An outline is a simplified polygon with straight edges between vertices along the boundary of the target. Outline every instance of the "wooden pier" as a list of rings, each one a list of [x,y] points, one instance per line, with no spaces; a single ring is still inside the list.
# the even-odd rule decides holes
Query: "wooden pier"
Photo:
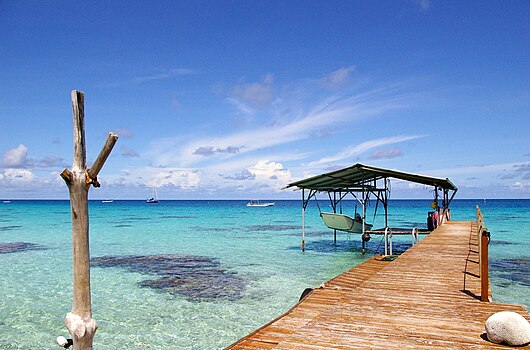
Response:
[[[525,306],[481,301],[481,289],[477,222],[448,222],[435,230],[420,242],[393,261],[384,261],[374,257],[329,281],[321,288],[316,289],[286,313],[228,347],[227,349],[365,349],[402,348],[425,349],[439,348],[448,349],[505,349],[510,347],[491,343],[485,337],[484,324],[489,316],[500,311],[515,311],[530,320]]]

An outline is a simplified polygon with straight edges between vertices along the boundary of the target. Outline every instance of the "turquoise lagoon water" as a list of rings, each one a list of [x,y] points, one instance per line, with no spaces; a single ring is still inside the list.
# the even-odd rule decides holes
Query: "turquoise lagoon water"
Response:
[[[139,201],[116,201],[109,203],[90,201],[90,224],[93,314],[99,325],[94,342],[97,349],[218,349],[226,346],[289,309],[306,287],[315,287],[382,250],[381,239],[373,237],[364,256],[360,252],[360,235],[339,234],[337,244],[333,244],[333,235],[321,222],[314,201],[309,205],[306,215],[306,253],[301,253],[301,201],[277,201],[274,207],[248,208],[245,201],[162,201],[155,205]],[[59,335],[69,336],[62,320],[72,304],[71,220],[68,201],[14,201],[0,206],[0,349],[56,349],[55,338]],[[475,204],[480,204],[492,235],[491,254],[491,281],[495,301],[530,305],[530,200],[454,200],[452,206],[452,218],[456,220],[475,220]],[[389,221],[393,227],[425,226],[430,200],[394,200],[389,204]],[[410,237],[398,237],[397,250],[403,250],[410,246]],[[383,226],[383,216],[377,216],[374,223],[375,227]],[[353,212],[354,203],[350,202],[343,210]]]

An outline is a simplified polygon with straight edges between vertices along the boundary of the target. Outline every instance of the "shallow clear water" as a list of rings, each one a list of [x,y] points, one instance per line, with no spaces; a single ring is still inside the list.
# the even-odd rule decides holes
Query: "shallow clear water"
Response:
[[[99,327],[95,337],[95,347],[99,349],[140,349],[149,348],[218,349],[226,346],[284,312],[296,302],[305,288],[317,286],[382,250],[381,240],[375,236],[368,244],[368,252],[364,257],[360,252],[360,235],[338,234],[337,244],[333,245],[333,235],[320,221],[315,203],[311,202],[306,213],[306,252],[301,254],[301,201],[277,201],[275,207],[247,208],[244,201],[162,201],[154,205],[139,201],[116,201],[112,203],[93,201],[90,205],[90,223],[91,255],[94,259],[91,272],[93,313]],[[62,321],[72,304],[71,233],[69,201],[13,201],[8,204],[0,204],[0,291],[0,349],[55,348],[55,336],[69,334]],[[495,301],[530,305],[530,209],[530,200],[455,200],[452,204],[452,219],[457,220],[475,220],[475,203],[481,206],[488,227],[492,233],[491,255],[491,281]],[[389,202],[389,223],[395,227],[425,226],[430,201],[403,200]],[[398,237],[397,249],[406,249],[410,244],[410,237]],[[374,223],[375,227],[383,227],[383,217],[379,214]],[[344,211],[353,213],[354,202],[345,203]],[[370,222],[374,207],[368,209]],[[326,203],[320,202],[323,211]],[[25,242],[12,245],[6,243]]]

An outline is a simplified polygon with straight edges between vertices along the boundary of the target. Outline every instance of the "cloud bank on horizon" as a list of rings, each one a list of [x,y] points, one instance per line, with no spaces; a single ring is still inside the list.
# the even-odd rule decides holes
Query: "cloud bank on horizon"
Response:
[[[92,35],[93,23],[84,22],[80,25],[87,42],[73,59],[75,70],[63,59],[70,39],[59,31],[68,23],[53,16],[42,38],[55,44],[42,50],[42,57],[22,61],[10,60],[0,72],[6,82],[0,91],[0,115],[5,122],[0,132],[0,198],[67,198],[67,189],[58,174],[71,162],[71,136],[69,90],[78,86],[85,91],[88,160],[95,158],[107,131],[114,130],[121,138],[100,175],[102,188],[90,193],[95,198],[146,198],[156,186],[161,199],[298,198],[299,194],[283,190],[287,183],[359,162],[450,179],[459,186],[459,198],[530,198],[529,85],[523,77],[528,72],[528,51],[518,44],[525,33],[509,36],[505,34],[524,27],[520,12],[498,3],[481,9],[482,21],[496,24],[488,30],[496,34],[495,40],[483,31],[483,22],[461,20],[449,4],[425,1],[389,5],[395,9],[380,9],[377,4],[324,5],[302,9],[287,3],[284,16],[272,16],[279,4],[260,5],[258,10],[232,4],[211,4],[223,13],[230,7],[235,12],[223,19],[195,13],[191,4],[168,4],[176,19],[189,17],[182,28],[164,20],[154,26],[116,35]],[[35,42],[16,41],[16,37],[41,31],[43,23],[35,9],[27,9],[25,4],[11,4],[12,19],[0,27],[6,30],[0,41],[10,57],[25,57]],[[430,198],[427,190],[396,182],[393,198]],[[510,57],[510,69],[491,64],[500,46]],[[273,22],[272,27],[258,22],[252,31],[245,31],[245,14]],[[144,5],[136,4],[132,10],[137,12],[139,23],[151,23],[156,14],[142,12]],[[126,19],[121,18],[101,28],[100,34],[119,30]],[[102,8],[113,4],[98,3],[88,13],[103,21]],[[311,22],[294,14],[299,12],[323,15]],[[103,48],[114,46],[125,50],[110,58]],[[466,32],[447,41],[446,34],[465,26]],[[32,102],[25,99],[30,86],[40,87]],[[68,13],[72,5],[57,2],[55,11]],[[458,4],[460,13],[474,12],[472,4]],[[483,47],[468,50],[466,44],[481,39]],[[510,12],[510,21],[499,21],[500,14]],[[413,23],[425,30],[418,32],[409,27]],[[367,29],[370,23],[378,23],[379,29]],[[268,42],[267,51],[255,45]],[[223,29],[228,22],[238,30]],[[216,30],[208,26],[212,21],[219,24]],[[237,45],[220,38],[231,37]]]

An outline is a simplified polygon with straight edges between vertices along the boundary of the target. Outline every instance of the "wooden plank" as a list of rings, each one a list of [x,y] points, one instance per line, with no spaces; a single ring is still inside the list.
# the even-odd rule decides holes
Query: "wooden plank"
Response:
[[[317,316],[327,309],[336,307],[337,303],[337,296],[342,294],[346,297],[351,290],[389,263],[385,261],[378,261],[372,258],[357,266],[357,269],[352,269],[323,284],[322,287],[315,289],[302,301],[298,303],[291,309],[284,314],[255,331],[248,336],[231,345],[226,349],[246,349],[253,342],[257,340],[262,341],[265,339],[275,339],[276,345],[281,340],[285,339],[285,335],[294,333],[307,324]],[[301,312],[305,312],[305,317],[301,317]],[[292,326],[288,328],[285,324],[291,324]],[[259,349],[262,348],[258,346],[253,349]],[[346,279],[351,279],[347,283]],[[282,333],[282,337],[277,333]]]
[[[493,313],[507,310],[519,313],[530,320],[526,307],[519,305],[481,302],[481,289],[477,224],[469,222],[448,222],[438,228],[416,245],[392,262],[370,259],[323,284],[285,314],[230,346],[226,349],[311,349],[400,348],[430,349],[434,348],[503,349],[508,347],[491,343],[483,338],[485,320]]]

